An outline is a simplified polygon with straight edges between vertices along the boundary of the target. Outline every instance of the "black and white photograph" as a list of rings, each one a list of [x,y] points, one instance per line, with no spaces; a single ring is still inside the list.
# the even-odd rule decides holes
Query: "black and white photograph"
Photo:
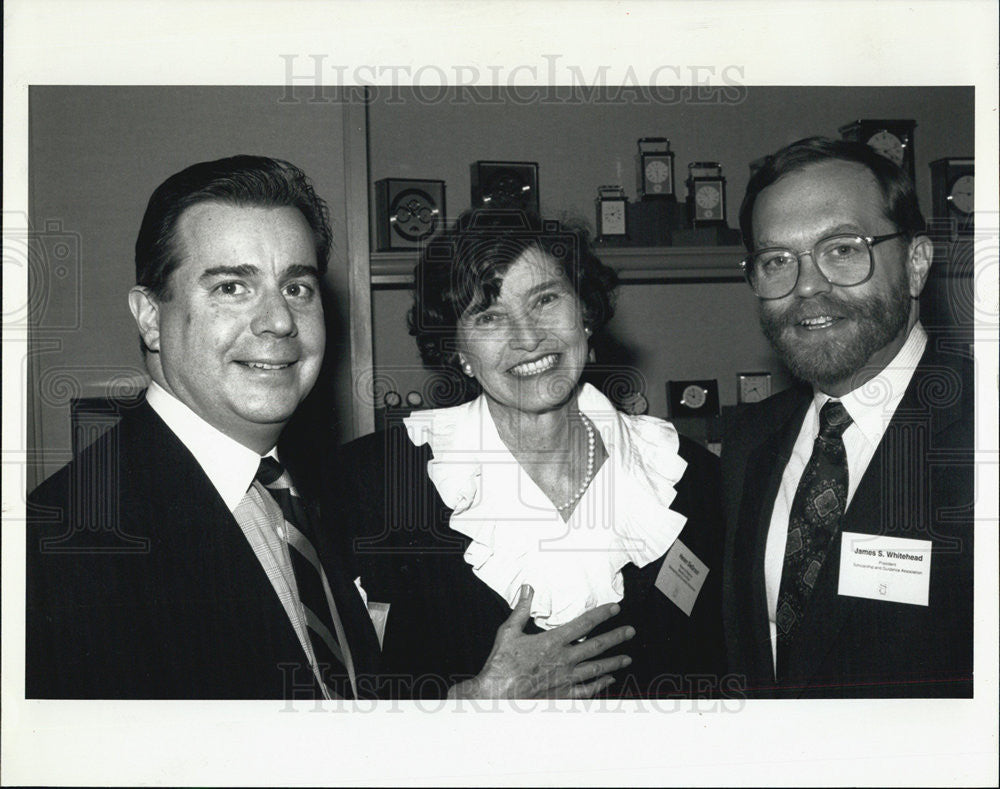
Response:
[[[991,783],[997,776],[997,426],[998,273],[996,3],[782,3],[425,4],[357,3],[13,3],[5,15],[4,209],[3,784],[327,784],[632,785]]]

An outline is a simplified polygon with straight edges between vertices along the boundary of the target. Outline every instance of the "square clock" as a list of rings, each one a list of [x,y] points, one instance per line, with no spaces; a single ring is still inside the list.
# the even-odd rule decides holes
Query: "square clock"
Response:
[[[739,403],[748,403],[759,402],[771,396],[771,372],[744,372],[737,375],[738,382],[737,394]]]

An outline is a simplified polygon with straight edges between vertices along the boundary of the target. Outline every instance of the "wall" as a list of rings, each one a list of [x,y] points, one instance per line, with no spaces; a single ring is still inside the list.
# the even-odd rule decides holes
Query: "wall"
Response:
[[[837,128],[859,118],[915,118],[916,183],[922,206],[930,211],[930,161],[941,157],[973,155],[974,99],[972,88],[843,88],[757,87],[717,93],[711,102],[688,101],[668,106],[633,94],[623,103],[612,103],[614,96],[534,90],[534,102],[505,93],[425,92],[422,97],[403,89],[382,92],[369,109],[370,180],[388,177],[445,179],[448,214],[454,217],[470,204],[469,163],[482,159],[538,161],[541,211],[550,216],[570,215],[594,223],[594,199],[600,184],[622,184],[631,200],[636,200],[636,141],[643,136],[667,136],[676,155],[676,191],[682,199],[688,161],[721,161],[726,178],[730,226],[736,227],[738,206],[749,176],[749,162],[803,136],[838,136]],[[617,314],[608,329],[647,380],[651,414],[666,416],[665,382],[669,379],[718,378],[722,404],[735,403],[737,371],[769,370],[775,373],[775,390],[785,387],[790,379],[761,336],[757,326],[754,297],[742,283],[624,284],[620,289]],[[373,295],[375,368],[394,377],[402,391],[421,388],[424,380],[415,346],[404,327],[410,294],[401,290],[377,290]]]
[[[328,278],[336,293],[346,294],[347,273],[343,249],[345,220],[342,110],[338,103],[279,103],[285,89],[276,87],[33,87],[30,93],[30,218],[35,231],[46,230],[29,277],[31,299],[37,306],[29,390],[35,416],[34,449],[45,448],[41,468],[29,470],[28,488],[58,468],[70,455],[69,399],[73,396],[99,396],[109,391],[123,392],[145,379],[136,330],[125,296],[134,281],[134,242],[146,203],[153,189],[166,177],[192,163],[239,153],[253,153],[288,159],[305,170],[330,206],[335,242]],[[348,359],[345,300],[338,298],[328,345],[337,359]],[[332,372],[338,404],[349,404],[351,381],[347,364],[336,363]],[[62,238],[74,249],[67,269],[53,265]]]
[[[859,118],[911,118],[917,121],[915,136],[916,183],[921,203],[930,209],[930,161],[944,156],[973,156],[973,88],[927,87],[857,88],[827,87],[754,87],[721,89],[711,101],[665,105],[652,100],[645,104],[626,94],[621,103],[612,103],[613,95],[588,99],[580,90],[562,96],[566,103],[545,103],[548,93],[542,90],[535,101],[518,101],[508,93],[489,95],[451,91],[441,99],[428,88],[422,97],[404,89],[384,90],[369,110],[370,174],[372,181],[387,177],[433,178],[446,180],[449,214],[456,215],[470,204],[469,164],[479,159],[538,161],[540,197],[543,212],[554,215],[563,212],[581,216],[592,224],[598,185],[621,184],[631,199],[636,199],[636,140],[648,136],[668,137],[675,155],[677,193],[683,196],[688,161],[720,161],[727,179],[730,225],[736,227],[736,212],[747,183],[749,162],[797,139],[813,135],[838,136],[837,128]],[[734,94],[729,102],[723,90]]]
[[[28,379],[31,448],[41,464],[28,469],[28,489],[66,460],[70,453],[69,398],[126,389],[144,373],[135,330],[125,295],[133,280],[133,243],[149,193],[168,175],[193,162],[246,151],[286,158],[303,167],[331,206],[335,238],[344,239],[345,218],[342,111],[337,103],[279,103],[286,89],[275,87],[33,87],[30,93],[30,219],[38,237],[28,282],[36,317]],[[728,182],[730,225],[746,182],[748,162],[796,138],[811,134],[836,134],[837,127],[859,117],[916,118],[917,187],[925,207],[930,204],[928,163],[935,158],[973,154],[973,91],[967,88],[748,88],[736,104],[690,102],[669,106],[632,100],[622,103],[576,100],[556,105],[501,96],[498,104],[473,103],[468,95],[446,94],[444,101],[420,101],[402,89],[381,94],[369,109],[370,181],[385,177],[443,178],[447,183],[450,215],[469,206],[469,164],[478,159],[528,159],[540,163],[540,197],[544,212],[574,214],[591,222],[597,186],[620,182],[635,199],[635,141],[642,136],[669,136],[681,175],[689,160],[721,160]],[[735,372],[771,368],[783,383],[781,368],[757,332],[753,298],[741,283],[623,285],[611,333],[630,353],[649,382],[650,413],[665,415],[664,382],[669,378],[718,378],[723,404],[735,401]],[[410,296],[406,290],[377,290],[373,295],[375,361],[379,369],[398,372],[400,389],[419,388],[425,379],[404,319]],[[346,300],[337,300],[329,346],[335,357],[331,423],[348,422],[353,385],[347,363]],[[343,244],[335,244],[329,279],[337,293],[346,294],[347,274]]]

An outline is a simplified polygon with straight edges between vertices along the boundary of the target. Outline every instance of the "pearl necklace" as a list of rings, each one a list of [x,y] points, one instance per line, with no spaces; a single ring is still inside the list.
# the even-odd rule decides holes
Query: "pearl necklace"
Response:
[[[587,466],[585,478],[576,492],[567,502],[561,505],[556,505],[557,510],[561,512],[569,509],[576,503],[586,490],[592,479],[594,471],[595,460],[596,440],[595,431],[591,422],[582,412],[580,415],[587,431],[588,449]]]

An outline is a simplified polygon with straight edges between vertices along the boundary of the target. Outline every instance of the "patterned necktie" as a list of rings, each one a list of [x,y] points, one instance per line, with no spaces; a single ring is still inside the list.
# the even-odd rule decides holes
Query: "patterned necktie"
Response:
[[[820,430],[800,481],[791,507],[783,568],[779,591],[776,619],[779,655],[789,647],[803,619],[807,604],[829,548],[837,534],[846,505],[848,486],[848,467],[842,434],[853,421],[841,402],[830,400],[820,410]]]
[[[328,584],[314,545],[310,517],[301,499],[290,491],[290,477],[275,458],[263,457],[255,478],[264,485],[278,504],[284,516],[284,528],[299,599],[303,609],[309,637],[320,672],[329,687],[348,699],[353,697],[349,682],[333,682],[330,673],[343,676],[347,665],[337,634],[337,629],[328,596]]]

